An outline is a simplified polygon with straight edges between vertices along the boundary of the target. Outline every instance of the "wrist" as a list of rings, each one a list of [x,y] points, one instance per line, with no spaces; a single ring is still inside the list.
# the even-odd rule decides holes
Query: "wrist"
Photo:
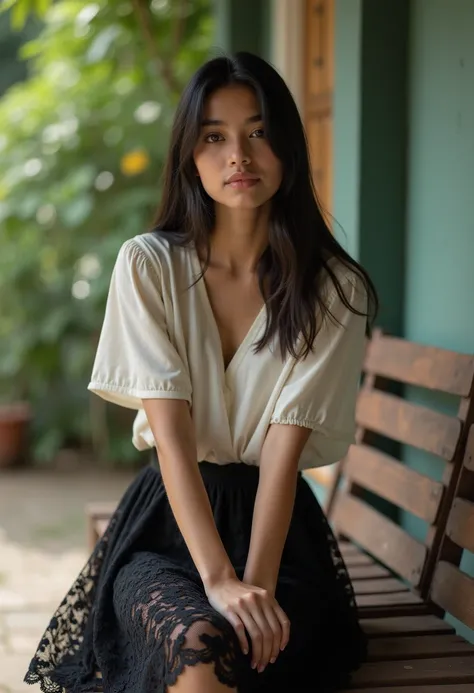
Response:
[[[216,569],[207,571],[203,571],[200,575],[204,588],[206,592],[217,584],[230,579],[238,579],[235,570],[230,562],[228,565],[224,565]]]
[[[264,589],[273,596],[275,595],[277,583],[277,577],[261,571],[246,569],[244,575],[243,580],[246,584],[250,584]]]

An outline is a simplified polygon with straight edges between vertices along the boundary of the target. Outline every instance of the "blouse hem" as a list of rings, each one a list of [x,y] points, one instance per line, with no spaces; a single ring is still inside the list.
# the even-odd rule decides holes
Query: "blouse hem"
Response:
[[[269,424],[294,425],[311,429],[312,431],[320,433],[326,437],[329,437],[336,440],[353,442],[354,438],[354,435],[350,433],[344,433],[331,430],[324,426],[314,421],[307,419],[297,419],[290,417],[272,417]]]
[[[180,390],[172,389],[149,389],[141,390],[108,383],[102,383],[95,381],[91,381],[88,386],[88,390],[95,393],[108,393],[122,395],[137,399],[155,399],[153,398],[185,399],[191,403],[191,394]]]

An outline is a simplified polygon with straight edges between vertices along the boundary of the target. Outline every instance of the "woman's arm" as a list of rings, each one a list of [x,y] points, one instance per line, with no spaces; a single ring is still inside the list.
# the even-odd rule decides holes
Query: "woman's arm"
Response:
[[[204,585],[209,584],[217,580],[235,576],[235,572],[216,528],[210,504],[197,463],[195,433],[188,404],[185,400],[167,399],[151,399],[142,401],[155,440],[162,476],[171,508]]]
[[[210,604],[229,621],[234,628],[244,652],[248,653],[248,645],[245,629],[249,633],[252,643],[252,663],[254,667],[264,668],[271,658],[276,658],[280,649],[287,641],[288,619],[270,592],[258,586],[244,584],[238,579],[218,533],[207,493],[198,467],[194,429],[188,404],[185,400],[167,399],[151,399],[142,401],[156,444],[162,476],[170,505],[179,528],[202,580]]]
[[[244,581],[264,588],[274,595],[276,587],[282,554],[290,523],[295,499],[299,458],[311,433],[310,429],[295,425],[273,424],[269,427],[262,449],[260,463],[260,479],[255,503],[250,545],[244,577]]]

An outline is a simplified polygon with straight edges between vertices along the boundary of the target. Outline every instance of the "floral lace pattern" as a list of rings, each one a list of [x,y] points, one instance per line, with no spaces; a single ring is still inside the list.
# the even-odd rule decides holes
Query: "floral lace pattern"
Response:
[[[100,571],[110,537],[113,532],[117,516],[114,516],[101,540],[97,544],[90,558],[58,608],[43,636],[24,680],[29,684],[39,683],[43,693],[61,693],[65,690],[51,678],[51,674],[66,657],[73,655],[80,647],[83,640],[89,616],[92,610]]]
[[[140,553],[118,573],[114,587],[114,608],[120,624],[126,628],[126,636],[133,649],[131,658],[139,662],[148,683],[153,679],[165,681],[169,687],[174,684],[185,667],[202,663],[213,664],[216,677],[223,684],[233,688],[238,685],[237,676],[243,656],[231,625],[211,607],[201,587],[188,577],[180,573],[179,569],[166,569],[157,575],[157,556],[150,553]],[[140,574],[140,586],[134,591],[129,588],[136,574]],[[150,652],[149,661],[144,661],[143,652]],[[134,671],[135,680],[140,673]]]

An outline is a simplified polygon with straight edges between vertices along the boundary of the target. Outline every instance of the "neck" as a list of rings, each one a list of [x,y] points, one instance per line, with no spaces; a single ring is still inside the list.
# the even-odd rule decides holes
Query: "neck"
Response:
[[[265,206],[257,209],[231,209],[216,204],[216,221],[211,237],[211,266],[229,271],[233,274],[255,272],[257,266],[261,256],[268,244],[269,207]]]

